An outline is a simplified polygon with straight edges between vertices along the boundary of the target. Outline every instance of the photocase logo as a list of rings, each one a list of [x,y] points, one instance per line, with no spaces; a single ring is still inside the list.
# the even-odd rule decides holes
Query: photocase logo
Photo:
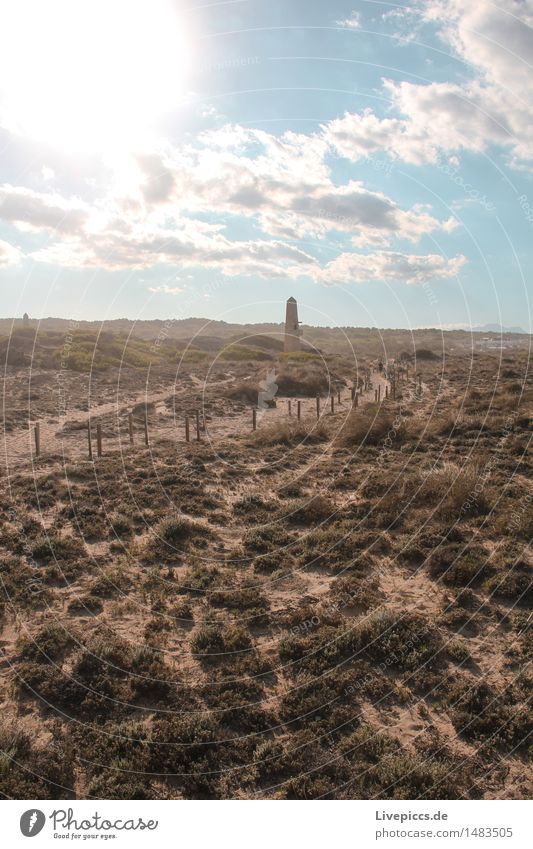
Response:
[[[275,381],[276,379],[276,374],[275,369],[271,369],[268,373],[265,381],[263,381],[259,384],[260,388],[258,395],[258,409],[264,411],[270,406],[269,402],[273,401],[278,390],[278,386]]]
[[[40,833],[45,824],[46,819],[45,815],[41,810],[35,809],[30,809],[23,813],[20,819],[20,829],[23,835],[27,837],[33,837]]]

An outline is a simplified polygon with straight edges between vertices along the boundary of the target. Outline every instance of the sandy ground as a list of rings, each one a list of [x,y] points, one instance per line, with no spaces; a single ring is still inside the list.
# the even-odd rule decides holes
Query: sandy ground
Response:
[[[134,412],[134,442],[141,445],[145,439],[143,413],[134,410],[148,405],[148,423],[149,441],[170,440],[185,442],[185,419],[188,414],[191,441],[196,440],[196,424],[195,409],[200,411],[200,438],[212,444],[215,451],[217,439],[252,431],[252,408],[241,404],[232,405],[226,401],[218,410],[211,400],[205,401],[201,392],[191,402],[191,397],[172,384],[161,391],[139,393],[126,399],[99,404],[86,411],[75,410],[62,417],[50,417],[39,420],[40,456],[55,454],[66,459],[88,457],[88,425],[90,421],[93,456],[97,454],[96,432],[97,424],[101,422],[103,438],[103,454],[116,451],[127,452],[130,444],[128,413]],[[30,416],[30,425],[3,434],[1,449],[1,471],[8,477],[35,458],[35,420]],[[257,430],[288,417],[290,401],[293,420],[297,415],[297,400],[301,405],[302,421],[316,422],[316,399],[276,397],[276,407],[257,411]],[[358,398],[361,406],[374,401],[375,391],[379,386],[384,400],[387,380],[379,374],[373,374],[372,387]],[[335,412],[348,414],[351,409],[351,395],[345,390],[341,395],[341,402],[334,396]],[[320,418],[331,413],[331,398],[327,397],[320,400]],[[201,391],[204,384],[196,376],[191,376]]]

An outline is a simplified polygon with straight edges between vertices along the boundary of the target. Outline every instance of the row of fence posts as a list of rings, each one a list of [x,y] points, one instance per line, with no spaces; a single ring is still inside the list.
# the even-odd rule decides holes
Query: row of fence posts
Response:
[[[38,421],[34,426],[34,452],[36,457],[39,457],[41,453],[41,439],[40,424]],[[96,453],[98,457],[103,456],[103,435],[101,423],[96,423]],[[94,455],[93,448],[93,434],[90,420],[87,424],[88,456],[92,460]],[[133,413],[128,413],[128,431],[130,444],[134,445],[134,430]],[[148,416],[145,414],[143,420],[143,433],[145,446],[149,446]],[[195,411],[196,440],[199,442],[201,438],[200,411]],[[185,438],[186,442],[190,442],[190,418],[187,414],[185,417]]]
[[[97,456],[101,457],[103,453],[102,425],[97,422],[96,429],[96,440]],[[40,423],[37,422],[34,427],[35,456],[40,456],[41,450],[41,444]],[[388,385],[385,386],[385,399],[396,400],[396,376],[390,380],[390,390]],[[196,410],[194,414],[195,433],[196,441],[201,442],[200,410]],[[128,413],[128,430],[130,443],[134,445],[134,430],[133,413]],[[87,425],[88,449],[88,458],[93,459],[93,452],[91,426],[90,420]],[[191,440],[191,426],[190,417],[187,413],[185,417],[185,440],[188,444]],[[351,400],[352,408],[358,408],[359,390],[354,385],[351,389]],[[143,421],[144,445],[149,446],[148,418],[145,412]],[[257,428],[257,410],[255,406],[252,410],[252,428],[255,432]],[[320,419],[321,409],[321,399],[318,393],[316,399],[316,418]],[[381,384],[374,391],[374,399],[376,403],[381,403]],[[361,391],[368,391],[371,387],[370,377],[365,377]],[[301,400],[296,401],[297,420],[301,421]],[[332,392],[330,399],[331,414],[335,412],[335,396]],[[418,382],[418,390],[422,392],[422,377],[419,373],[415,378]],[[288,416],[292,417],[292,401],[288,399]],[[341,392],[337,391],[337,403],[341,404]],[[408,380],[408,370],[406,370],[406,380]]]

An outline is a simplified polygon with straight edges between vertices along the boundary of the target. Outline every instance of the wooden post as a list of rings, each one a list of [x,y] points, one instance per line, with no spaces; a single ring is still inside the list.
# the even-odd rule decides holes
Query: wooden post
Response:
[[[97,425],[97,456],[100,457],[102,456],[102,432],[101,425],[99,422]]]
[[[201,437],[200,436],[200,414],[198,410],[196,410],[196,438],[197,442],[200,442]]]
[[[316,400],[316,404],[317,420],[320,416],[320,396],[317,392]]]
[[[190,441],[190,428],[189,417],[187,414],[185,417],[185,440],[188,444]]]
[[[337,394],[337,399],[339,406],[341,403],[341,394],[340,389]]]
[[[353,404],[355,396],[356,392],[356,389],[354,385],[351,389],[351,400]]]
[[[354,399],[354,407],[358,408],[358,400],[359,394],[357,390],[355,390]]]
[[[87,429],[88,439],[88,454],[89,460],[93,458],[92,448],[91,429],[90,421],[88,421]]]
[[[387,399],[389,395],[389,392],[387,384],[385,387],[385,398]]]
[[[36,423],[34,429],[35,450],[35,454],[38,458],[40,455],[40,423]]]
[[[147,412],[145,412],[144,417],[144,425],[145,445],[147,446],[149,445],[148,428],[148,419]]]
[[[381,384],[378,385],[377,394],[377,398],[379,404],[381,400]]]
[[[288,416],[291,417],[292,413],[291,400],[288,400]]]
[[[300,421],[301,419],[301,402],[299,399],[297,402],[297,420]]]
[[[133,416],[131,412],[128,416],[129,435],[130,443],[133,444],[134,442],[133,419]]]
[[[376,403],[378,399],[378,391],[376,388],[374,391],[374,399]]]
[[[335,411],[335,401],[333,393],[331,396],[331,413],[333,414]]]
[[[256,431],[257,427],[257,411],[255,407],[254,407],[252,411],[252,427],[253,431]]]

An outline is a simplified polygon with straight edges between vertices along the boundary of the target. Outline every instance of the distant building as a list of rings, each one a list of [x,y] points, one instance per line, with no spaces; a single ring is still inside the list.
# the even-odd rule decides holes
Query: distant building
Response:
[[[296,352],[301,350],[300,330],[299,327],[297,303],[294,297],[290,297],[286,303],[286,315],[285,326],[284,349],[285,352]]]

